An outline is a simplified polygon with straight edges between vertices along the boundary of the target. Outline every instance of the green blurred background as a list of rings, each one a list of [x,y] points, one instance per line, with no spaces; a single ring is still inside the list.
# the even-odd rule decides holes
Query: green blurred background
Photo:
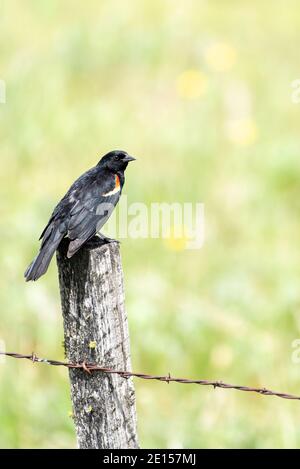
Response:
[[[206,218],[206,239],[202,250],[187,251],[175,240],[123,240],[122,251],[134,370],[199,378],[220,379],[234,383],[268,387],[300,394],[299,378],[300,366],[292,362],[292,341],[300,336],[299,169],[299,126],[300,104],[293,104],[291,83],[300,76],[299,45],[300,10],[297,0],[280,1],[154,0],[115,1],[2,0],[0,20],[0,78],[6,82],[6,104],[0,104],[1,170],[1,295],[0,337],[8,351],[33,352],[51,358],[63,359],[63,334],[55,261],[44,278],[35,284],[24,284],[23,271],[38,249],[38,237],[53,208],[74,179],[91,166],[108,150],[122,148],[139,158],[127,172],[126,192],[129,202],[204,202]],[[241,447],[296,447],[300,445],[299,403],[230,391],[135,380],[140,444],[144,447]],[[67,374],[63,369],[7,359],[0,367],[0,446],[9,448],[38,447],[76,447]]]

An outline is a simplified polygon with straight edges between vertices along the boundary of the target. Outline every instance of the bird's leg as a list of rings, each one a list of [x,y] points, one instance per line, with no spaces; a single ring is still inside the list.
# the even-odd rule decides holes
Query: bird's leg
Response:
[[[94,236],[87,241],[86,241],[85,245],[86,247],[90,247],[92,248],[98,246],[99,244],[100,239],[99,236],[96,235]]]

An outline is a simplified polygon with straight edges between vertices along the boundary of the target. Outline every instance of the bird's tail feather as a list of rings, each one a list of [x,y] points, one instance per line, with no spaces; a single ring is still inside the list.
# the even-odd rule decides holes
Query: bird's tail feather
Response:
[[[44,244],[43,243],[39,253],[25,271],[24,276],[27,281],[35,281],[44,274],[47,270],[54,253],[61,241],[65,234],[58,232],[60,231],[56,229]]]

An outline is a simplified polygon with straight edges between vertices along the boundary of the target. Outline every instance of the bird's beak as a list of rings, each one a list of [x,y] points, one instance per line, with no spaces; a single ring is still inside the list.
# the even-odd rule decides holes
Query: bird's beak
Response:
[[[129,155],[127,155],[123,160],[123,162],[129,162],[134,161],[137,159]]]

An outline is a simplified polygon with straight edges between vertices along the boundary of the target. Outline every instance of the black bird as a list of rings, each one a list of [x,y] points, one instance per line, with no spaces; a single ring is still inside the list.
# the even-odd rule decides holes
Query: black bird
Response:
[[[108,219],[119,200],[125,180],[124,172],[129,162],[135,159],[124,151],[111,151],[101,158],[98,164],[86,172],[74,182],[66,194],[55,208],[47,225],[38,239],[42,240],[39,253],[26,270],[24,275],[27,281],[36,280],[46,272],[53,255],[63,238],[67,236],[70,240],[67,255],[70,258],[79,250],[81,246],[98,233]],[[113,241],[100,234],[100,237],[108,242]]]

